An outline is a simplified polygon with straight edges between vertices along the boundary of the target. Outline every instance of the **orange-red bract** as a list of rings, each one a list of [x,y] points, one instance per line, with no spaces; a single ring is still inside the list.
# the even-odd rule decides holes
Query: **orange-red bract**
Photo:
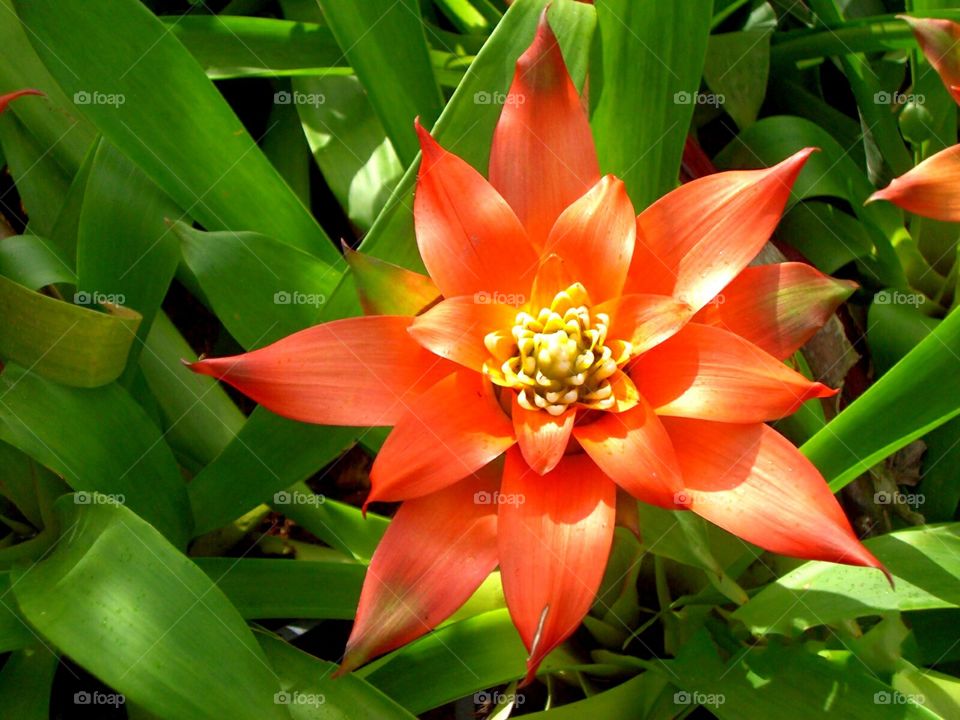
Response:
[[[423,151],[414,209],[417,243],[440,299],[411,317],[376,316],[338,320],[238,357],[199,361],[192,368],[229,382],[277,413],[318,424],[395,424],[372,469],[370,499],[404,502],[372,560],[342,666],[345,672],[424,633],[455,611],[499,564],[508,609],[528,651],[528,682],[546,655],[574,632],[595,599],[612,541],[619,492],[665,508],[689,509],[765,548],[790,555],[881,567],[857,538],[819,472],[765,422],[790,413],[806,399],[831,396],[834,391],[795,372],[780,362],[808,339],[851,290],[801,264],[746,268],[773,231],[809,152],[803,151],[768,169],[720,173],[685,184],[636,216],[621,180],[600,174],[586,118],[545,15],[532,45],[521,59],[493,141],[489,181],[417,126]],[[420,306],[433,286],[396,269],[400,287],[425,287]]]
[[[0,113],[4,112],[12,101],[27,95],[36,95],[41,96],[44,94],[40,91],[35,89],[23,89],[20,90],[0,95]]]
[[[954,145],[931,156],[903,175],[895,179],[885,188],[873,194],[869,201],[887,200],[910,212],[943,221],[960,222],[960,146]],[[960,102],[960,25],[952,21],[937,19],[921,19],[899,16],[909,23],[919,44],[927,59],[940,75],[946,88],[955,101]]]

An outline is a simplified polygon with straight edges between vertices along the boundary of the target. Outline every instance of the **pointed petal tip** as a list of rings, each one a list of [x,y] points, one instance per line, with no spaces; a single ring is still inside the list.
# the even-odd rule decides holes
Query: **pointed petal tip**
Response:
[[[891,590],[895,591],[896,589],[894,578],[891,572],[882,564],[879,564],[875,567],[882,572],[886,578],[890,586]]]
[[[193,362],[183,359],[180,361],[189,369],[195,373],[205,375],[216,378],[219,378],[223,373],[218,370],[219,358],[201,359]]]
[[[852,280],[846,279],[833,278],[837,291],[837,297],[841,298],[845,300],[858,290],[862,286],[857,282]]]
[[[45,93],[39,90],[31,88],[28,88],[1,95],[0,96],[0,113],[4,112],[12,101],[22,97],[30,95],[41,96],[45,96]]]
[[[442,150],[437,142],[432,136],[430,132],[422,125],[417,117],[414,122],[415,130],[417,134],[420,146],[424,159],[429,159],[431,162],[437,158]],[[422,162],[421,168],[424,166]]]
[[[791,183],[799,174],[812,154],[820,152],[820,148],[814,147],[807,147],[798,151],[778,164],[787,172]]]
[[[893,186],[892,182],[887,187],[876,191],[869,196],[864,202],[864,206],[882,200],[891,201],[891,190]]]
[[[523,679],[518,683],[517,688],[519,689],[523,689],[527,687],[535,680],[537,671],[539,667],[539,662],[534,662],[532,658],[527,660],[527,671]]]
[[[864,567],[880,571],[884,576],[890,586],[891,590],[895,590],[895,581],[892,574],[883,563],[878,560],[858,539],[855,552],[852,559],[838,558],[837,562]]]
[[[544,7],[540,14],[537,29],[537,35],[538,37],[542,35],[546,38],[554,38],[555,36],[549,23],[548,17],[548,13],[552,6],[553,2],[548,2]]]
[[[359,652],[356,644],[348,641],[344,653],[337,668],[330,676],[335,679],[342,677],[351,673],[366,663],[369,658],[365,653]]]
[[[815,382],[810,388],[805,399],[805,400],[814,399],[826,399],[836,396],[840,391],[839,389],[830,387],[820,382]]]

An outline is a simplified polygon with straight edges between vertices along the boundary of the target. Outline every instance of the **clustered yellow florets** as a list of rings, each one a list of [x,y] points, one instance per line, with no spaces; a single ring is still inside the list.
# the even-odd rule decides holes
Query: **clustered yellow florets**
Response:
[[[541,308],[535,316],[524,310],[519,311],[509,335],[499,331],[489,333],[483,341],[493,358],[485,364],[484,371],[496,385],[517,389],[520,407],[530,410],[542,409],[555,416],[562,414],[571,404],[576,403],[600,410],[611,409],[617,401],[610,380],[618,369],[630,359],[632,348],[628,341],[606,339],[610,320],[605,313],[590,314],[588,293],[580,283],[576,283],[556,294],[549,306]]]

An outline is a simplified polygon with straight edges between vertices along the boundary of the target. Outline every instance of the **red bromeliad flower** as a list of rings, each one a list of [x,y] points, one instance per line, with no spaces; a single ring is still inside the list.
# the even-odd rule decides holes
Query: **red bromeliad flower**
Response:
[[[895,179],[884,189],[873,194],[869,200],[887,200],[910,212],[943,221],[960,222],[960,145],[954,145],[931,156],[903,175]],[[960,24],[946,20],[932,19],[919,19],[899,16],[909,23],[919,44],[927,59],[937,71],[954,100],[960,102]]]
[[[394,427],[373,465],[369,501],[404,501],[372,559],[341,670],[348,670],[418,637],[452,614],[499,564],[510,614],[529,652],[528,681],[545,656],[576,629],[593,602],[611,549],[618,490],[663,508],[691,510],[753,543],[785,555],[881,567],[860,543],[820,474],[789,442],[763,422],[791,413],[804,401],[836,392],[795,372],[781,362],[806,342],[852,289],[800,262],[746,268],[773,231],[809,151],[801,152],[770,169],[720,173],[688,183],[636,216],[621,180],[600,173],[588,122],[551,30],[543,18],[533,44],[521,58],[493,140],[488,180],[417,127],[423,152],[413,209],[419,249],[430,279],[356,254],[350,257],[363,289],[363,273],[377,272],[404,289],[408,315],[375,315],[327,322],[245,355],[199,361],[193,369],[227,381],[267,407],[288,417],[313,423]]]

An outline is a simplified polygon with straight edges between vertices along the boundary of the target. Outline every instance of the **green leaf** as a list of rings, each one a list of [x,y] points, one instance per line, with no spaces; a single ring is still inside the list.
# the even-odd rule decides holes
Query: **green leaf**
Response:
[[[0,467],[5,468],[0,475],[0,493],[17,507],[20,512],[35,528],[41,528],[43,524],[37,494],[36,475],[39,471],[34,461],[27,455],[6,443],[0,441]]]
[[[907,282],[897,254],[901,252],[906,256],[915,245],[905,229],[900,211],[886,203],[863,204],[875,189],[863,172],[851,159],[847,150],[824,130],[808,120],[788,115],[763,118],[743,132],[716,156],[715,163],[722,169],[742,169],[773,165],[805,147],[814,147],[820,149],[810,157],[792,188],[793,200],[815,197],[830,196],[845,199],[869,233],[874,249],[865,268],[868,277],[878,284],[907,288]],[[849,240],[830,225],[821,225],[818,234],[823,244],[838,244],[854,255],[861,255],[857,239]],[[823,219],[816,215],[813,220]]]
[[[0,652],[15,651],[32,645],[36,640],[35,634],[22,618],[16,607],[12,603],[4,602],[0,606]],[[10,572],[0,572],[0,591],[5,598],[9,595],[11,588]],[[3,676],[0,672],[0,687],[3,683]]]
[[[88,152],[79,168],[74,176],[52,230],[49,239],[64,258],[69,258],[70,269],[75,269],[75,264],[80,217],[85,196],[86,188],[98,144],[92,141]]]
[[[425,127],[430,127],[442,109],[443,99],[434,76],[419,6],[418,0],[367,0],[357,3],[346,0],[318,0],[330,29],[367,92],[372,106],[377,113],[403,164],[410,164],[418,154],[418,145],[413,127],[414,118],[419,116]]]
[[[356,77],[330,77],[298,78],[293,81],[293,90],[306,98],[325,98],[323,103],[298,103],[296,108],[315,161],[333,193],[352,221],[364,230],[369,230],[403,173],[403,168],[377,116],[372,110],[366,93]]]
[[[751,125],[755,120],[765,97],[769,69],[771,33],[766,28],[710,36],[707,46],[706,59],[703,69],[704,80],[713,92],[723,97],[722,106],[741,129]]]
[[[800,448],[830,482],[831,489],[836,491],[892,453],[954,417],[960,414],[960,360],[954,348],[960,347],[960,313],[953,313],[898,363],[804,445]]]
[[[282,690],[277,700],[288,708],[294,720],[413,720],[413,716],[372,686],[353,674],[340,678],[331,677],[336,665],[304,653],[272,635],[258,630],[256,637],[278,677]]]
[[[139,313],[120,307],[108,307],[109,314],[70,304],[36,292],[0,275],[0,314],[5,320],[0,326],[0,357],[19,363],[44,376],[62,383],[82,387],[93,387],[112,382],[122,373],[140,320]]]
[[[290,104],[274,103],[268,119],[268,129],[260,142],[262,150],[281,174],[288,185],[297,195],[305,205],[309,206],[311,193],[310,168],[310,151],[301,127],[297,109]]]
[[[52,229],[70,185],[72,176],[58,164],[48,151],[13,114],[4,112],[0,117],[0,139],[10,172],[13,177],[24,208],[29,218],[29,234],[49,235]]]
[[[960,679],[933,670],[921,669],[910,666],[898,671],[893,677],[891,684],[903,697],[916,699],[925,707],[944,718],[956,717],[960,712]]]
[[[510,619],[508,611],[504,609],[486,613],[443,627],[355,673],[370,682],[413,713],[419,715],[427,710],[455,700],[478,690],[499,685],[524,676],[526,651]],[[543,673],[574,664],[562,648],[549,655],[540,668]]]
[[[805,258],[824,273],[831,274],[854,260],[869,257],[873,251],[873,244],[867,230],[856,218],[828,203],[812,200],[798,203],[785,214],[777,228],[777,238],[787,243],[802,253]]]
[[[712,6],[710,0],[689,0],[683,3],[661,2],[657,0],[599,0],[596,4],[601,52],[592,58],[590,71],[591,121],[602,171],[612,173],[623,179],[637,212],[677,186],[683,149],[692,117],[707,48]]]
[[[120,151],[141,167],[147,175],[178,204],[209,229],[266,232],[335,264],[339,256],[318,224],[265,157],[203,71],[162,22],[137,0],[119,0],[108,5],[74,0],[13,0],[21,21],[31,30],[30,39],[45,65],[70,97],[77,94],[80,109]],[[117,28],[122,28],[123,42],[117,42]],[[90,54],[90,47],[99,48],[95,56]]]
[[[184,546],[189,535],[189,510],[186,487],[170,451],[159,432],[142,410],[121,387],[114,384],[95,389],[67,388],[11,365],[6,367],[0,378],[2,397],[0,401],[0,436],[63,477],[79,494],[75,496],[77,504],[98,501],[91,491],[102,493],[106,501],[125,504],[152,523],[178,546]]]
[[[791,720],[818,720],[828,715],[853,720],[935,720],[935,714],[914,704],[877,702],[875,698],[879,693],[892,694],[892,689],[881,681],[849,652],[816,655],[801,647],[791,647],[775,644],[745,648],[728,662],[720,657],[707,632],[703,631],[686,644],[676,660],[668,663],[667,669],[659,668],[669,680],[683,689],[674,695],[677,714],[701,703],[719,720],[739,720],[788,714]]]
[[[293,618],[350,619],[354,617],[365,572],[363,565],[346,562],[325,562],[301,560],[214,558],[197,558],[196,563],[213,580],[245,619]]]
[[[165,314],[161,312],[157,316],[140,357],[140,368],[147,384],[161,411],[165,440],[177,454],[182,464],[187,464],[197,471],[210,462],[226,448],[243,426],[245,418],[217,381],[211,378],[192,372],[181,363],[182,359],[195,360],[196,356],[183,337]]]
[[[693,513],[668,511],[645,503],[639,503],[638,508],[644,541],[651,553],[703,570],[712,584],[734,602],[743,604],[747,599],[746,593],[726,573],[723,565],[715,556],[706,521]]]
[[[10,655],[0,672],[0,697],[4,697],[4,711],[10,717],[19,720],[48,720],[50,716],[50,704],[51,688],[58,663],[58,657],[51,649],[41,644],[20,650]]]
[[[908,171],[912,165],[911,159],[903,143],[894,117],[889,111],[886,105],[876,102],[876,96],[880,88],[877,75],[863,56],[844,49],[838,59],[855,98],[866,131],[876,144],[884,160],[894,175],[900,175]],[[828,26],[842,22],[843,18],[836,0],[810,0],[809,4],[820,23]]]
[[[62,283],[75,285],[77,280],[69,262],[64,258],[53,244],[37,236],[23,235],[5,238],[0,245],[0,274],[32,290],[40,289],[48,285]]]
[[[287,712],[273,701],[279,685],[258,643],[227,599],[201,570],[175,549],[156,530],[125,507],[113,505],[77,505],[65,497],[56,505],[65,532],[51,553],[35,566],[15,572],[13,595],[28,621],[62,652],[133,702],[159,717],[207,719],[288,718]]]
[[[77,261],[78,290],[95,299],[98,294],[117,297],[117,302],[140,313],[142,320],[137,330],[137,342],[132,345],[128,360],[129,368],[125,379],[129,380],[142,347],[180,259],[177,240],[163,221],[168,217],[179,217],[179,209],[141,170],[107,142],[101,142],[95,154],[84,197],[78,228]],[[127,198],[121,203],[117,203],[118,196]]]
[[[755,633],[796,634],[814,626],[832,624],[894,610],[905,611],[955,607],[960,604],[960,523],[912,528],[868,540],[866,544],[895,577],[895,588],[891,589],[884,576],[874,569],[854,567],[824,562],[808,562],[769,585],[732,615]]]
[[[5,114],[14,115],[31,134],[38,147],[49,153],[68,178],[72,178],[80,167],[96,137],[96,130],[75,108],[56,80],[47,70],[28,39],[32,28],[13,20],[15,13],[13,0],[0,0],[0,15],[6,20],[0,24],[0,46],[4,51],[4,61],[0,66],[0,87],[6,89],[30,87],[41,90],[46,95],[11,104]]]
[[[352,72],[328,27],[313,23],[305,23],[269,18],[214,15],[190,15],[174,18],[163,18],[172,34],[185,45],[210,78],[263,77],[294,74],[326,74],[339,65],[343,72]]]
[[[260,347],[321,321],[321,310],[340,278],[340,270],[306,252],[259,234],[226,232],[206,233],[193,229],[184,223],[178,223],[172,228],[181,241],[183,258],[194,274],[220,320],[245,349]]]
[[[960,421],[956,418],[927,434],[924,439],[927,449],[924,459],[921,484],[918,488],[924,499],[922,513],[928,522],[936,522],[952,520],[960,503],[960,477],[955,469],[960,466]]]
[[[274,508],[332,547],[365,564],[369,562],[389,523],[386,518],[371,512],[364,514],[356,507],[327,498],[313,502],[290,502],[298,497],[304,498],[320,498],[304,483],[296,483],[284,492],[275,494],[271,503]]]
[[[530,0],[512,4],[482,49],[433,128],[433,134],[444,147],[457,154],[481,172],[486,173],[493,132],[502,107],[493,103],[477,104],[476,97],[479,92],[489,96],[507,92],[513,77],[515,61],[526,50],[533,38],[539,16],[549,0]],[[361,246],[362,251],[412,269],[423,270],[414,235],[412,198],[417,168],[417,163],[410,166]],[[583,86],[591,41],[595,24],[595,10],[588,5],[572,0],[553,0],[550,11],[550,23],[561,45],[572,78],[577,87]]]
[[[663,713],[665,695],[668,691],[671,696],[673,691],[666,678],[656,672],[646,672],[615,687],[582,700],[541,712],[532,713],[522,716],[530,720],[579,720],[590,717],[601,718],[605,720],[644,720],[665,719],[676,717],[676,706],[670,702],[667,715]]]
[[[188,489],[195,520],[196,534],[212,531],[232,521],[259,504],[272,500],[273,496],[299,481],[305,480],[334,459],[353,442],[359,431],[354,428],[326,427],[295,422],[273,414],[262,407],[257,407],[235,438],[218,457],[201,471],[190,484]]]
[[[867,320],[867,339],[870,350],[870,356],[877,376],[884,374],[927,336],[941,322],[924,314],[916,307],[910,304],[896,304],[887,301],[897,298],[910,296],[896,294],[890,291],[884,291],[876,294],[869,308]],[[922,296],[914,295],[911,299],[922,300]]]

